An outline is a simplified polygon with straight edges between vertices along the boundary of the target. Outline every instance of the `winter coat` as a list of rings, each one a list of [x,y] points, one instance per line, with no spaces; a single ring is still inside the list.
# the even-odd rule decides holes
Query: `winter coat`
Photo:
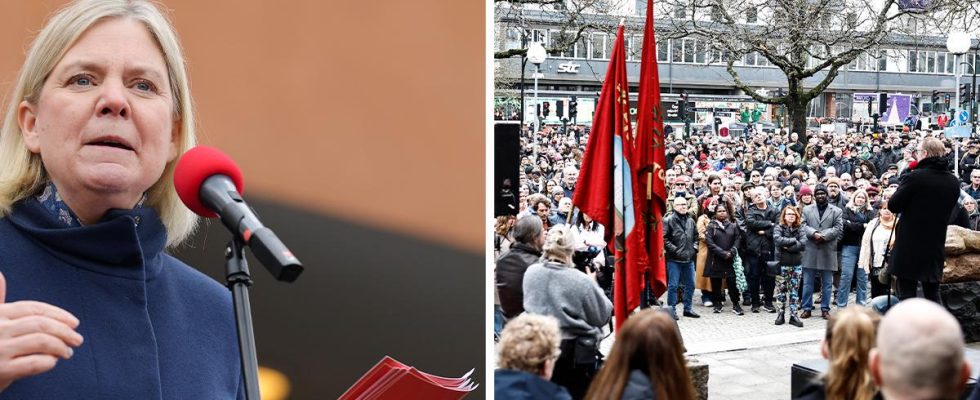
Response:
[[[967,184],[962,187],[962,190],[965,192],[975,200],[980,200],[980,188],[976,189],[972,188],[972,184]]]
[[[740,233],[736,224],[729,221],[721,222],[714,220],[708,224],[706,235],[706,240],[709,251],[708,261],[703,275],[713,278],[724,278],[729,274],[733,273],[734,257],[739,239]],[[726,259],[725,254],[733,256]]]
[[[828,193],[828,203],[838,208],[843,211],[845,209],[849,199],[846,194],[841,187],[841,190],[836,198],[831,197]]]
[[[920,161],[917,167],[904,178],[888,203],[889,210],[899,215],[895,236],[895,245],[890,262],[890,270],[894,276],[905,279],[935,283],[941,280],[944,261],[944,250],[947,222],[959,196],[959,186],[957,178],[947,171],[947,164],[942,157],[930,157]]]
[[[804,251],[806,246],[807,240],[802,227],[793,228],[780,224],[774,229],[775,259],[779,260],[780,255],[785,251],[796,253],[800,253]]]
[[[803,256],[803,268],[837,271],[837,243],[843,232],[843,218],[841,209],[829,204],[820,218],[817,204],[805,206],[802,213],[803,223],[802,228],[807,238],[806,246]],[[818,232],[822,234],[824,241],[818,243],[813,235]]]
[[[245,399],[231,292],[220,283],[166,253],[167,230],[155,210],[148,207],[109,210],[100,222],[72,228],[32,196],[14,204],[10,213],[0,219],[0,269],[7,281],[6,302],[39,301],[67,310],[81,321],[77,331],[85,340],[69,360],[60,360],[51,371],[15,381],[0,393],[1,399]]]
[[[494,398],[503,399],[528,400],[543,399],[570,400],[573,398],[564,387],[544,379],[541,377],[531,373],[522,371],[505,369],[498,369],[494,371]]]
[[[952,225],[959,226],[966,229],[970,229],[970,219],[968,214],[963,206],[958,203],[955,204],[951,213],[948,220],[947,225]]]
[[[973,170],[980,167],[980,154],[976,155],[972,155],[968,152],[961,157],[959,170],[960,176],[961,181],[966,182],[970,182],[970,176]]]
[[[841,245],[846,246],[859,246],[867,223],[877,217],[877,212],[869,207],[862,211],[856,211],[846,206],[843,210],[843,236],[841,240]]]
[[[612,304],[594,279],[570,265],[548,261],[534,264],[527,269],[523,282],[524,308],[528,313],[553,316],[558,320],[563,339],[572,339],[583,336],[599,338],[602,332],[602,327],[609,322],[613,309]]]
[[[664,229],[663,228],[664,240],[665,256],[667,260],[682,262],[689,262],[693,261],[696,255],[697,251],[698,238],[694,219],[689,213],[685,218],[675,213],[663,219]]]
[[[852,169],[852,164],[850,159],[843,157],[839,158],[831,158],[827,164],[834,167],[836,171],[837,177],[845,173],[851,173]]]
[[[745,249],[753,255],[760,256],[771,255],[773,251],[773,230],[779,217],[777,208],[770,205],[763,210],[758,208],[754,204],[748,206],[744,220],[744,233]],[[759,231],[764,231],[763,235],[758,234]]]
[[[526,270],[531,265],[539,261],[541,257],[541,252],[530,245],[525,243],[517,243],[512,245],[510,251],[501,255],[497,262],[495,272],[495,278],[497,291],[504,314],[508,318],[514,318],[524,311],[523,304],[523,281]]]
[[[698,216],[696,227],[699,238],[699,243],[695,266],[695,284],[696,288],[709,291],[713,290],[711,285],[710,278],[705,276],[704,272],[707,265],[709,254],[705,237],[708,225],[712,219],[705,215]]]
[[[657,398],[655,389],[648,374],[640,370],[635,369],[630,371],[630,374],[622,395],[620,400],[656,400]]]

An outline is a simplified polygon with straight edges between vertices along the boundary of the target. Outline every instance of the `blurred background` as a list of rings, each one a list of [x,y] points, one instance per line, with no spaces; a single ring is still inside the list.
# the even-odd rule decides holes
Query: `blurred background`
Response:
[[[472,368],[481,388],[468,398],[483,398],[486,335],[484,311],[485,185],[485,3],[481,1],[409,1],[236,0],[214,1],[168,0],[159,3],[168,9],[184,47],[199,124],[199,143],[222,149],[240,164],[246,179],[245,198],[304,263],[307,271],[293,284],[278,283],[253,259],[249,260],[255,282],[251,296],[260,365],[270,369],[264,399],[335,399],[386,354],[434,375],[459,376]],[[6,101],[31,39],[65,0],[5,0],[0,15],[0,91]],[[182,246],[175,255],[224,283],[223,250],[231,235],[216,221],[204,226],[188,245]]]

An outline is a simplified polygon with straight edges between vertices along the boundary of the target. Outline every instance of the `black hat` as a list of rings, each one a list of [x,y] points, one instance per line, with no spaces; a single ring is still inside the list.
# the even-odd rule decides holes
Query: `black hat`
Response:
[[[824,184],[818,184],[813,191],[814,196],[815,195],[819,192],[822,191],[826,194],[828,193],[827,188]]]

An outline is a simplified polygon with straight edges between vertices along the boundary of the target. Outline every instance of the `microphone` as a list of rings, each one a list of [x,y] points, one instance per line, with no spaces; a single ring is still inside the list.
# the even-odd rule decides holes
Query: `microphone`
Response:
[[[174,175],[174,184],[179,197],[188,208],[202,217],[211,218],[219,217],[223,223],[239,241],[250,247],[258,260],[280,281],[293,282],[303,270],[302,264],[269,228],[265,227],[251,208],[241,197],[244,183],[241,171],[233,160],[217,149],[204,146],[196,146],[185,153],[176,165]]]

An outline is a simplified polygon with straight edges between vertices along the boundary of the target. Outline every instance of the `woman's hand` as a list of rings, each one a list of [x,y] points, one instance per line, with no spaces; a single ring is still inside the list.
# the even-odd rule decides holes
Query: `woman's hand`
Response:
[[[5,304],[6,284],[4,277],[0,273],[0,390],[6,389],[12,382],[18,379],[43,373],[53,369],[59,358],[68,359],[73,355],[73,348],[82,345],[83,337],[75,331],[80,321],[67,311],[49,304],[33,301],[21,301]]]

